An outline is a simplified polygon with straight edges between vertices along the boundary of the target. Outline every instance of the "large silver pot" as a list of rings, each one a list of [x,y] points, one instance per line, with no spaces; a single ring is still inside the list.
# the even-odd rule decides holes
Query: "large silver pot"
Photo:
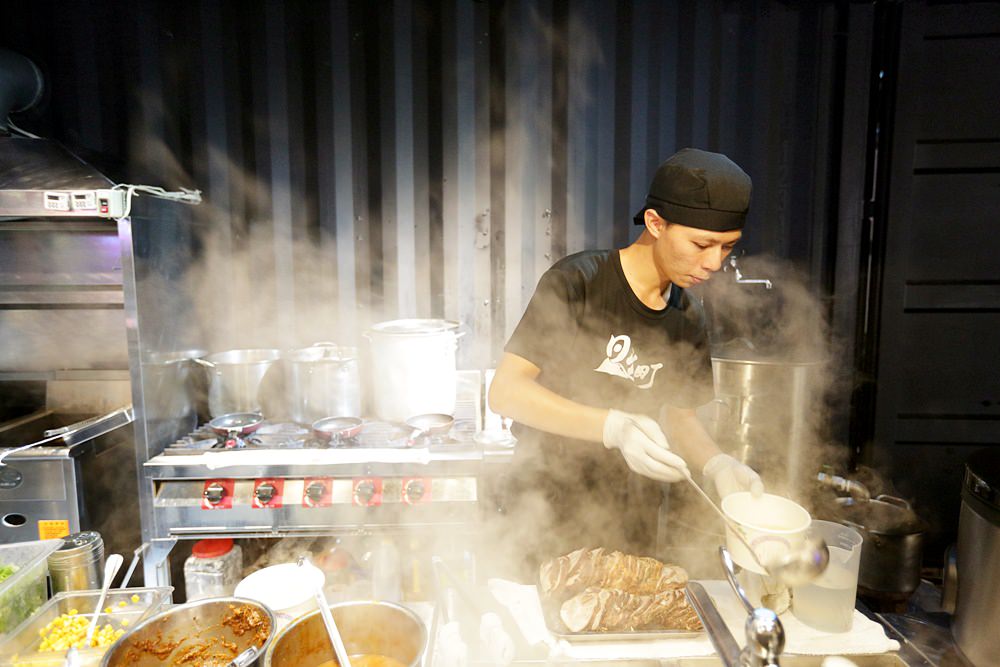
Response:
[[[713,434],[718,443],[749,465],[761,471],[769,485],[781,487],[791,494],[811,476],[814,463],[806,457],[813,429],[810,421],[816,413],[821,397],[823,362],[788,360],[763,357],[743,348],[713,351],[712,364],[715,395],[714,414],[705,415],[709,421],[714,421]]]
[[[365,655],[379,655],[395,659],[408,667],[419,665],[427,643],[427,633],[423,622],[411,611],[397,604],[381,601],[357,601],[331,605],[330,609],[350,657]],[[265,653],[263,660],[264,667],[315,667],[326,661],[335,661],[330,642],[320,612],[316,610],[300,617],[279,631]]]
[[[332,343],[322,342],[303,349],[291,350],[283,355],[289,416],[298,423],[309,424],[327,417],[360,417],[362,413],[360,372],[356,348],[342,347]]]
[[[194,361],[205,356],[206,351],[198,349],[152,353],[142,364],[143,386],[147,420],[156,421],[182,420],[188,423],[186,431],[192,431],[197,425],[198,406],[199,400],[204,401],[205,381],[198,382],[201,373],[194,370],[199,368]]]
[[[134,627],[116,641],[105,654],[101,663],[102,667],[158,667],[165,664],[196,664],[200,667],[224,667],[238,655],[252,646],[256,648],[258,656],[264,652],[272,640],[275,621],[272,611],[256,601],[234,597],[206,599],[169,608]],[[181,661],[179,657],[187,655],[192,659]]]
[[[274,374],[270,372],[275,363],[281,358],[281,352],[276,349],[238,349],[212,354],[196,361],[210,369],[209,412],[212,417],[233,413],[262,412],[262,404],[267,401],[263,392],[274,378]]]
[[[838,520],[859,530],[864,538],[859,574],[859,587],[873,593],[887,593],[897,595],[907,595],[915,591],[920,582],[923,540],[927,527],[926,522],[916,515],[905,500],[887,495],[881,495],[867,501],[850,498],[838,498],[839,512]]]
[[[462,334],[457,331],[459,324],[453,321],[434,319],[402,319],[375,324],[364,336],[370,340],[370,362],[372,399],[374,414],[379,419],[402,422],[412,417],[425,414],[454,414],[457,388],[457,343]]]
[[[965,657],[977,667],[1000,665],[1000,597],[1000,451],[982,449],[973,454],[966,463],[959,522],[957,550],[957,603],[952,630],[955,640]]]

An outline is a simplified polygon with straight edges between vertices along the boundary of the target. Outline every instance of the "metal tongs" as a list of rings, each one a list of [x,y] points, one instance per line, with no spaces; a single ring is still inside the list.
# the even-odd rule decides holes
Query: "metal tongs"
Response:
[[[134,554],[129,566],[119,587],[121,589],[127,588],[129,582],[138,564],[143,553],[149,548],[150,544],[149,542],[144,542],[139,547],[134,550]]]
[[[340,667],[351,667],[350,659],[341,634],[331,613],[329,604],[325,595],[321,584],[314,593],[318,608],[336,657],[337,662]],[[298,557],[297,565],[301,567],[306,564],[312,565],[308,555]]]
[[[225,666],[228,667],[247,667],[255,661],[258,655],[258,648],[251,646],[238,655]]]

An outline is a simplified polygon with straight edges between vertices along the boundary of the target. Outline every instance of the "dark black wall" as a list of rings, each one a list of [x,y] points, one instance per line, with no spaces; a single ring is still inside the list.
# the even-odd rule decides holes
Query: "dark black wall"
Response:
[[[280,248],[261,260],[277,275],[276,288],[257,295],[303,321],[316,281],[363,320],[412,314],[454,317],[473,324],[477,343],[469,359],[488,364],[517,320],[540,272],[567,251],[626,244],[635,232],[629,221],[658,162],[688,144],[728,153],[755,178],[754,201],[744,248],[798,263],[818,293],[832,296],[840,144],[847,4],[828,2],[690,0],[617,2],[606,0],[355,2],[288,1],[118,2],[6,2],[0,42],[34,59],[45,72],[49,90],[42,106],[13,118],[24,129],[62,141],[117,180],[202,188],[227,252],[236,252],[250,235]],[[305,275],[295,273],[298,246],[312,244],[330,263]]]

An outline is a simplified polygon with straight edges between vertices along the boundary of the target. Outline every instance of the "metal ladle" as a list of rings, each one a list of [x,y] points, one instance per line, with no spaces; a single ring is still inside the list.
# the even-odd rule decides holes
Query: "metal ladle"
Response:
[[[334,650],[335,656],[340,667],[350,667],[350,662],[346,648],[341,635],[333,617],[321,585],[315,590],[315,598],[328,635]],[[307,556],[300,556],[297,563],[300,567],[306,563],[311,564]]]
[[[684,477],[699,494],[716,512],[742,543],[756,563],[772,578],[790,588],[808,583],[820,575],[827,567],[829,560],[829,548],[821,537],[807,536],[801,546],[784,554],[769,558],[766,564],[762,562],[740,526],[721,510],[711,497],[688,474]]]

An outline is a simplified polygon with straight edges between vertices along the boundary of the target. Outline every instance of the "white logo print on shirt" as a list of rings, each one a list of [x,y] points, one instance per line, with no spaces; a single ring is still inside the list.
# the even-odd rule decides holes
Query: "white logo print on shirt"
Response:
[[[653,385],[655,374],[663,365],[662,363],[648,364],[637,364],[638,354],[633,352],[630,337],[626,335],[611,335],[606,350],[606,357],[595,370],[606,374],[631,380],[636,384],[637,388],[646,389]],[[638,384],[648,377],[648,381]]]

